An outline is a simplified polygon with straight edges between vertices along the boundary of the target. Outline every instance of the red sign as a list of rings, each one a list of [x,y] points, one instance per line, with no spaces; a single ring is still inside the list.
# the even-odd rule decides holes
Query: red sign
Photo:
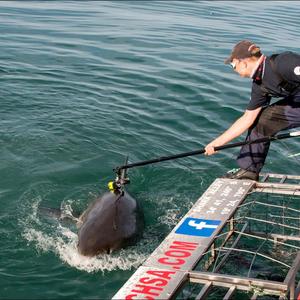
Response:
[[[129,293],[125,298],[126,300],[141,299],[153,300],[160,296],[161,293],[171,280],[173,275],[176,274],[176,271],[180,270],[185,263],[187,258],[191,256],[194,250],[197,249],[198,243],[191,242],[173,241],[166,251],[164,252],[162,256],[158,258],[158,262],[164,267],[166,266],[171,267],[175,271],[157,270],[149,270],[144,273],[142,277],[139,278],[137,283],[133,285],[132,289]]]

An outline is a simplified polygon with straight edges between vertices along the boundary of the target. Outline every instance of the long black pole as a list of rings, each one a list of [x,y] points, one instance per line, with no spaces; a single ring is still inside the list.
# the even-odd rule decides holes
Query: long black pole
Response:
[[[179,158],[191,156],[205,153],[205,149],[203,147],[203,149],[187,152],[169,156],[164,156],[149,160],[142,161],[134,163],[123,165],[115,168],[114,170],[118,173],[122,170],[131,168],[160,162],[164,161],[177,159]],[[293,132],[281,134],[275,135],[277,136],[268,136],[254,140],[250,141],[246,141],[228,144],[223,146],[215,147],[215,151],[217,151],[225,149],[238,147],[240,146],[253,144],[278,140],[289,138],[293,137],[300,136],[300,131],[296,132]]]

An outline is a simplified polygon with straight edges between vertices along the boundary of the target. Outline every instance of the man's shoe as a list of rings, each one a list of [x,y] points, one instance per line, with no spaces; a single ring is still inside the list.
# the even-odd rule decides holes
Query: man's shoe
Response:
[[[223,177],[223,178],[236,179],[246,179],[251,180],[258,181],[259,177],[259,174],[255,172],[250,171],[242,169],[238,169],[237,171],[225,174]]]

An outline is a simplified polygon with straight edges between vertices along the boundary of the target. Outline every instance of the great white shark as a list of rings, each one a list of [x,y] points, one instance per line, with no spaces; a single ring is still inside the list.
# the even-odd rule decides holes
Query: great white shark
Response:
[[[77,246],[79,254],[86,256],[95,256],[102,253],[110,253],[121,248],[135,244],[142,236],[144,227],[144,221],[143,212],[138,202],[125,190],[121,192],[109,192],[105,193],[92,202],[84,212],[77,218],[62,214],[60,210],[42,207],[39,208],[40,213],[53,217],[59,220],[77,220],[78,234],[78,242]]]
[[[115,250],[134,244],[142,235],[144,226],[144,222],[142,210],[138,203],[126,190],[121,193],[107,192],[93,202],[89,206],[79,218],[78,247],[79,253],[86,256],[93,256],[102,253],[110,253]]]

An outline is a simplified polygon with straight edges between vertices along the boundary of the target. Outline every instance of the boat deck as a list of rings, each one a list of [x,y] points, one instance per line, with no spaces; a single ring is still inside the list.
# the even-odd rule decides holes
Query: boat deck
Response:
[[[265,299],[266,295],[281,299],[295,299],[299,295],[300,285],[299,281],[300,253],[300,176],[273,174],[263,174],[258,182],[248,180],[216,179],[145,262],[136,271],[112,299],[230,299],[242,293],[252,299]]]

